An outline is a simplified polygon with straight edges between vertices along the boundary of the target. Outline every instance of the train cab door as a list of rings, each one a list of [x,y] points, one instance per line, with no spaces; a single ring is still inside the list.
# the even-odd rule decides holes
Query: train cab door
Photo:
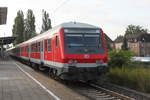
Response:
[[[44,49],[43,51],[44,47],[44,44],[42,40],[40,43],[40,59],[43,64],[44,60]]]

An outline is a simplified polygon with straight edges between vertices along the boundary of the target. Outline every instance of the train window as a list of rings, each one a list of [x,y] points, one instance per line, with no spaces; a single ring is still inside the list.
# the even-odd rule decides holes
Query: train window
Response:
[[[38,51],[36,50],[36,46],[37,46],[35,42],[34,47],[34,52]]]
[[[35,45],[33,43],[33,52],[35,52]]]
[[[38,52],[40,52],[40,42],[38,42]]]
[[[26,47],[26,51],[28,54],[28,51],[29,47],[27,45]]]
[[[36,43],[36,52],[38,52],[38,43]]]
[[[59,44],[58,40],[58,36],[56,36],[56,49],[58,46],[58,42]]]
[[[22,52],[25,52],[23,50],[23,46],[22,48]]]
[[[37,43],[35,43],[35,52],[37,52]]]
[[[74,53],[83,54],[95,54],[102,53],[104,52],[104,48],[103,50],[101,43],[102,45],[101,38],[101,34],[99,33],[66,33],[65,36],[65,52],[71,54],[76,54]],[[85,48],[87,49],[84,49]]]
[[[67,33],[65,37],[65,40],[67,44],[65,44],[69,47],[100,47],[100,34],[96,34],[92,33],[94,34],[88,33],[89,34],[86,33],[82,34],[84,33],[80,34],[82,33],[78,34],[80,33],[74,34],[76,33],[73,34]]]
[[[45,45],[45,51],[47,51],[47,40],[44,40],[44,45],[45,43],[44,47]]]
[[[92,47],[101,47],[101,43],[100,34],[84,34],[84,38],[85,46]]]
[[[34,44],[31,45],[32,50],[30,51],[34,52]]]
[[[51,51],[51,39],[48,39],[47,51]]]
[[[43,51],[43,41],[39,42],[41,43],[40,48],[41,51]]]
[[[35,43],[35,52],[38,52],[38,43]]]

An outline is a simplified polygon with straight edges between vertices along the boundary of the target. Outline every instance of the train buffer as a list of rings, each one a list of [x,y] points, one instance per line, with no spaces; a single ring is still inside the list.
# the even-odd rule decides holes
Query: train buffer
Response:
[[[28,76],[22,68],[14,61],[8,57],[6,61],[6,59],[4,60],[0,58],[0,100],[60,100],[58,99],[57,99],[52,96],[46,91],[38,84],[37,83],[33,78]]]

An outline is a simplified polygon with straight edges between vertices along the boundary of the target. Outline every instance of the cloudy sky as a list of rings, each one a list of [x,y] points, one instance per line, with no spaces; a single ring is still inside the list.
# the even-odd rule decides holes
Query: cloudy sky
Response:
[[[0,28],[0,37],[4,36],[4,32],[6,37],[7,36],[11,36],[12,34],[12,26],[14,23],[14,19],[18,10],[22,10],[24,12],[25,18],[26,16],[27,9],[32,9],[34,13],[36,20],[36,30],[38,33],[41,29],[42,19],[42,9],[46,10],[50,15],[50,17],[52,21],[52,26],[54,26],[60,24],[64,22],[74,21],[87,23],[95,25],[101,27],[104,31],[110,38],[114,40],[118,35],[123,35],[128,24],[140,25],[150,30],[150,0],[0,0],[0,7],[8,7],[7,25],[1,25]]]

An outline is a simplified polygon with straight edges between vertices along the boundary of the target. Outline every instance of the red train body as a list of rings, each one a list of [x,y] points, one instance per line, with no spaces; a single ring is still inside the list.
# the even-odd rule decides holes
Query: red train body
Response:
[[[94,80],[98,79],[101,74],[105,72],[108,68],[107,67],[108,60],[107,59],[107,53],[104,34],[101,28],[91,25],[82,23],[70,22],[68,23],[64,23],[51,29],[46,32],[39,35],[33,38],[18,45],[14,48],[9,50],[9,51],[11,55],[30,63],[33,65],[34,64],[39,65],[40,70],[41,69],[46,67],[49,69],[49,73],[54,76],[58,76],[63,79],[76,80]]]

